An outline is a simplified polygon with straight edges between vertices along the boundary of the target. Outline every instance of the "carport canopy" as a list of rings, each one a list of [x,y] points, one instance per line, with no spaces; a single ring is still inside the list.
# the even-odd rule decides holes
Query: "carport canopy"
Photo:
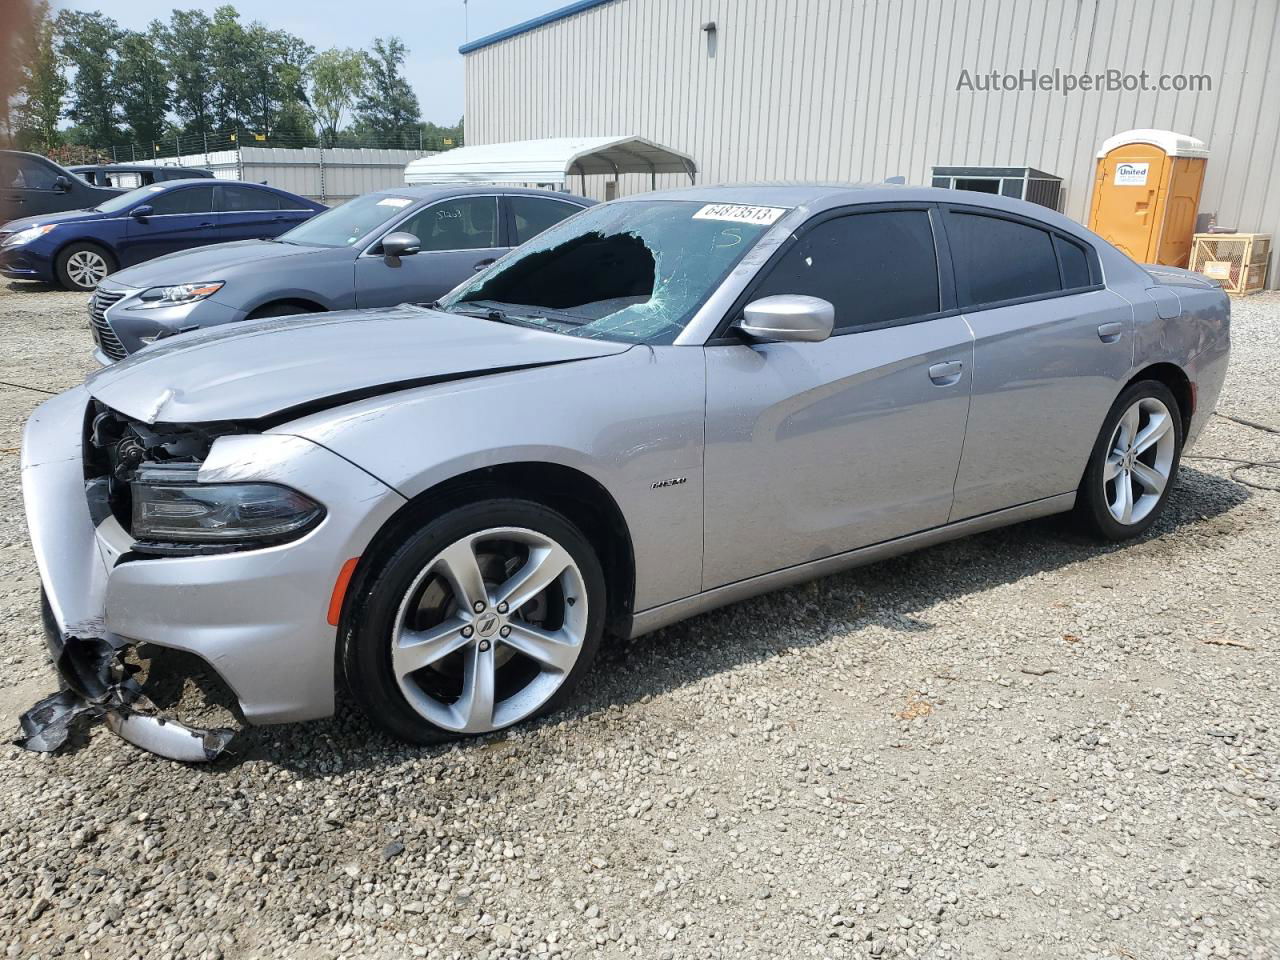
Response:
[[[637,136],[621,137],[571,137],[531,140],[462,147],[412,161],[405,167],[405,179],[408,184],[518,183],[535,184],[565,184],[572,173],[582,176],[600,174],[617,176],[624,173],[650,174],[652,186],[658,173],[684,173],[695,182],[696,166],[692,158],[678,151]]]

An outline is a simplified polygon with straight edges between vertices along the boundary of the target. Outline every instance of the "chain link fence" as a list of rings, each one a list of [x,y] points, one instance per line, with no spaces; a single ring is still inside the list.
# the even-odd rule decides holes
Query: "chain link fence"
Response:
[[[80,145],[61,145],[47,152],[50,158],[64,165],[99,163],[132,163],[182,159],[189,163],[192,156],[204,156],[207,165],[210,155],[239,150],[243,147],[255,147],[347,149],[416,150],[426,154],[452,149],[463,145],[462,136],[427,136],[420,131],[415,135],[362,136],[342,134],[333,142],[311,135],[269,135],[238,129],[214,133],[178,135],[143,143],[118,144],[104,147]]]

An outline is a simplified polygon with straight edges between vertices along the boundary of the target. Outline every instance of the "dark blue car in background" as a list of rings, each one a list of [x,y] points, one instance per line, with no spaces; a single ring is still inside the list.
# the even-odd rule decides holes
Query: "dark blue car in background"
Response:
[[[105,200],[93,208],[17,219],[0,226],[0,275],[12,279],[54,282],[68,289],[90,290],[110,272],[174,252],[221,242],[275,237],[327,208],[321,204],[266,185],[196,179],[187,179],[146,186]]]

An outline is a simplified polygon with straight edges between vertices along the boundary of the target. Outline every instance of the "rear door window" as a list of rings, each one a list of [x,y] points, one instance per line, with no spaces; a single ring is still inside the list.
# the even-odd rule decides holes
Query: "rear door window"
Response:
[[[152,216],[187,214],[210,213],[214,209],[213,186],[192,186],[166,192],[158,192],[146,201],[153,207]]]
[[[396,229],[418,236],[422,251],[444,251],[493,248],[497,246],[497,196],[476,196],[441,201],[424,208]]]
[[[772,295],[799,294],[819,297],[834,304],[836,331],[849,331],[933,314],[940,311],[938,266],[932,228],[927,210],[897,210],[853,214],[824,221],[801,234],[770,270],[752,295],[753,299]]]
[[[515,231],[514,246],[523,243],[562,220],[580,211],[581,207],[567,202],[553,199],[520,195],[512,195],[507,198],[510,206]]]
[[[267,211],[279,209],[279,203],[276,195],[271,192],[237,184],[220,184],[217,189],[221,192],[221,212]]]
[[[1001,218],[952,210],[948,213],[947,230],[957,275],[957,290],[962,307],[988,305],[1006,301],[1060,293],[1062,287],[1052,233],[1024,223]]]

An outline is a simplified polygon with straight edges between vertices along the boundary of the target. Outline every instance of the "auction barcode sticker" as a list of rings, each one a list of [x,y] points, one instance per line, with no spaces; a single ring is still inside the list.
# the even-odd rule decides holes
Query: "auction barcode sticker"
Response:
[[[723,203],[705,205],[693,215],[693,219],[725,221],[765,225],[771,225],[787,212],[786,208]]]

